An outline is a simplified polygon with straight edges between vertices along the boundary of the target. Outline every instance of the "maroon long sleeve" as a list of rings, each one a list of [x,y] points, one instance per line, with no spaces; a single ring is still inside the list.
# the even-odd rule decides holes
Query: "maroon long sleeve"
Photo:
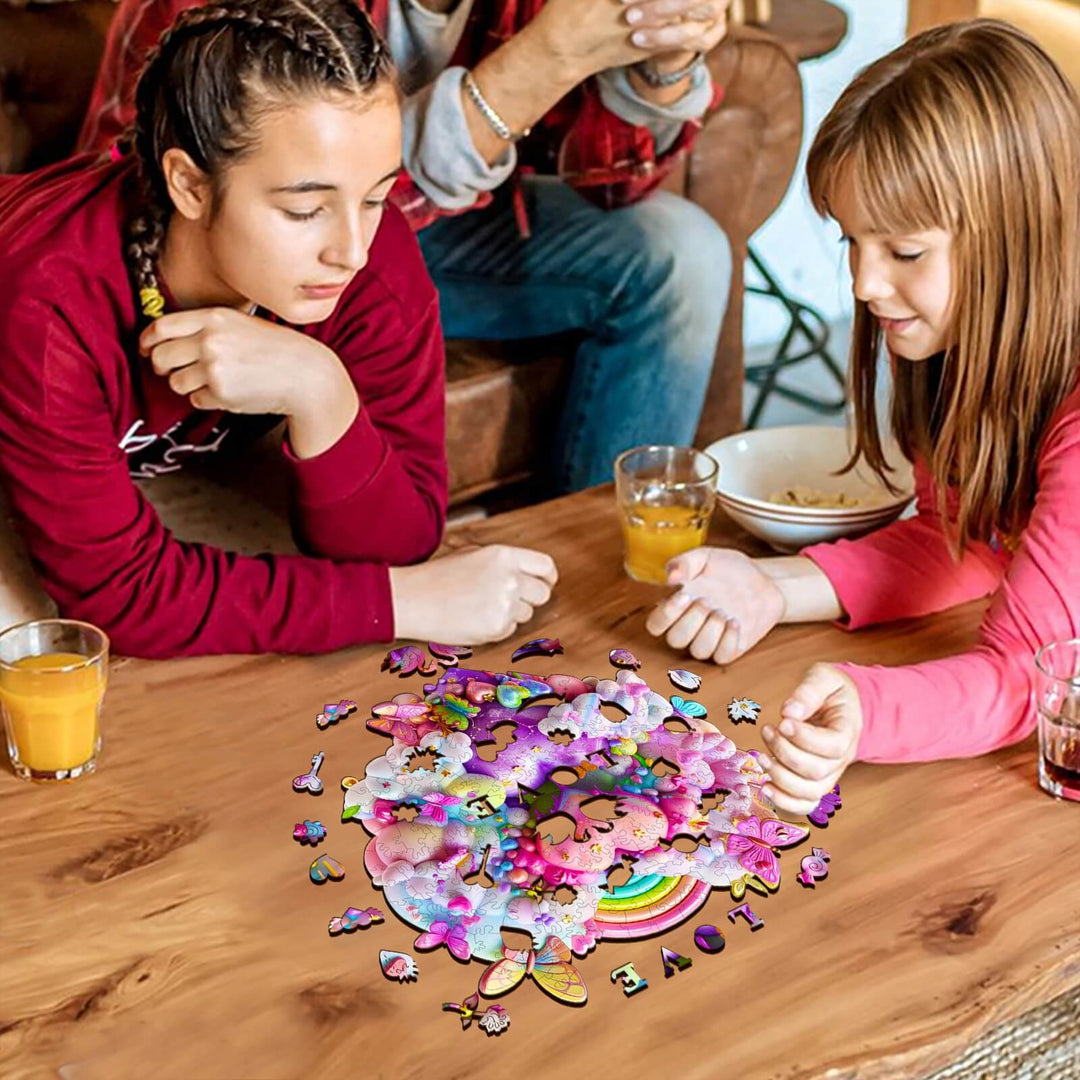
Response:
[[[388,566],[419,561],[436,549],[445,519],[447,478],[444,442],[444,358],[436,296],[410,229],[398,212],[388,207],[363,271],[356,276],[329,320],[297,329],[327,344],[345,364],[362,402],[356,420],[334,445],[314,459],[298,460],[284,447],[292,484],[293,530],[303,554],[248,557],[172,537],[131,478],[176,470],[189,454],[209,454],[247,437],[259,426],[258,418],[195,410],[137,354],[138,323],[130,278],[121,254],[122,224],[131,210],[131,164],[93,166],[78,160],[0,186],[0,476],[37,573],[63,614],[88,620],[107,630],[117,652],[145,657],[270,651],[310,653],[394,637]]]

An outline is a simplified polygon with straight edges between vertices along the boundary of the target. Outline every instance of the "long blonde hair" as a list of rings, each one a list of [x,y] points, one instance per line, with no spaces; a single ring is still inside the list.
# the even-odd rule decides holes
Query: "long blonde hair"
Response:
[[[936,484],[939,509],[955,556],[961,555],[966,541],[1019,536],[1035,501],[1039,447],[1052,415],[1076,383],[1080,355],[1080,105],[1073,86],[1034,40],[1002,21],[979,19],[925,31],[865,69],[843,93],[817,132],[806,167],[814,207],[825,216],[838,183],[852,182],[878,231],[901,234],[940,228],[952,233],[951,343],[940,362],[895,360],[891,423],[898,445],[909,460],[923,457]],[[885,479],[887,470],[874,406],[881,330],[865,303],[856,300],[850,372],[856,419],[856,447],[850,467],[861,456]],[[950,485],[958,488],[955,518],[950,527],[945,496]]]

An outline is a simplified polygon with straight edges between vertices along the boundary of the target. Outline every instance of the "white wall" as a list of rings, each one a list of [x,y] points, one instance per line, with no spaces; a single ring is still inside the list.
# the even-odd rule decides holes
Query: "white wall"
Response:
[[[836,224],[820,220],[807,199],[804,173],[805,155],[817,127],[848,82],[858,71],[905,39],[907,0],[830,0],[849,14],[848,36],[839,48],[827,57],[801,64],[805,104],[805,129],[802,153],[786,198],[751,241],[786,291],[820,309],[830,322],[850,317],[852,308],[849,278]],[[744,339],[747,347],[778,341],[787,325],[786,314],[777,302],[747,295]],[[832,351],[839,360],[846,352],[846,344],[834,343]],[[756,283],[753,268],[747,265],[747,283]]]

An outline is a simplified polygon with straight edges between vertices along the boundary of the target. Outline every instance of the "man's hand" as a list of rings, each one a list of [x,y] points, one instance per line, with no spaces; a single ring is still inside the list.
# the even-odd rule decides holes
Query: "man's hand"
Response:
[[[660,73],[676,71],[688,65],[697,52],[707,53],[717,46],[727,34],[729,0],[622,0],[627,6],[626,21],[633,29],[631,43],[650,54],[652,64]],[[630,77],[639,93],[654,94],[661,90],[668,91],[672,88],[653,88],[633,72]]]

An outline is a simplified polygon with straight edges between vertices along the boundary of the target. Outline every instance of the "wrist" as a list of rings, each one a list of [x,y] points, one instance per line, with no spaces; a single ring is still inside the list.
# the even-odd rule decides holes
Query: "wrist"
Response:
[[[398,567],[392,566],[388,568],[391,597],[391,603],[395,640],[417,638],[413,606],[409,598],[409,578],[415,571],[414,567]]]
[[[528,71],[561,90],[560,98],[601,69],[575,48],[574,36],[566,34],[565,22],[549,14],[551,8],[545,7],[512,39],[527,48],[530,55],[528,63],[521,65],[521,70]]]
[[[693,50],[681,50],[672,52],[661,53],[649,57],[647,61],[653,70],[661,74],[665,74],[682,69],[693,63],[698,54]]]
[[[360,407],[359,397],[347,371],[336,355],[327,349],[323,365],[306,365],[304,369],[304,385],[289,404],[286,411],[289,440],[293,452],[299,460],[314,457],[333,447],[354,422]]]

